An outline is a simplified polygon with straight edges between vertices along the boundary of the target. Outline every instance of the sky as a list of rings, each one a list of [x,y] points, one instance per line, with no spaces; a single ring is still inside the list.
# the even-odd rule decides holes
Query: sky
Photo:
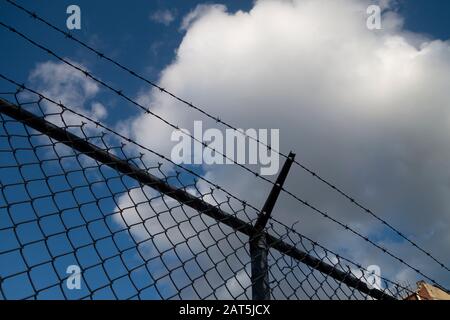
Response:
[[[291,1],[151,1],[137,0],[130,6],[127,2],[77,1],[82,13],[81,30],[72,31],[76,37],[162,86],[238,127],[247,128],[275,128],[280,130],[280,149],[286,153],[291,150],[297,153],[297,158],[353,195],[445,263],[450,264],[449,212],[450,170],[446,135],[450,124],[448,85],[450,81],[450,4],[445,0],[374,1],[383,7],[382,30],[371,31],[366,28],[365,8],[374,3],[368,0],[316,1],[305,0]],[[169,156],[173,145],[169,138],[173,129],[148,116],[134,106],[0,27],[1,40],[6,44],[0,54],[1,73],[47,94],[157,151]],[[205,127],[214,129],[217,125],[126,74],[40,24],[5,2],[0,2],[0,20],[13,26],[76,64],[81,66],[171,121],[191,130],[195,120],[204,120]],[[449,286],[447,272],[369,216],[364,214],[297,168],[289,176],[287,187],[373,239],[379,244],[388,247],[434,278]],[[276,218],[289,225],[299,220],[298,231],[365,265],[379,264],[384,275],[400,282],[414,282],[421,277],[302,206],[283,193],[276,210]],[[195,171],[261,206],[271,186],[234,166],[205,166],[193,167]],[[73,1],[17,1],[63,29],[67,18],[66,9]],[[137,191],[130,196],[120,197],[116,207],[129,207],[133,197],[141,201],[143,196]],[[137,219],[135,211],[126,209],[125,220]],[[128,224],[118,218],[117,224]]]
[[[74,31],[74,35],[103,51],[112,54],[114,58],[126,62],[132,69],[141,71],[151,79],[157,80],[161,71],[175,59],[176,50],[185,33],[180,29],[183,18],[199,4],[210,4],[216,2],[181,1],[154,1],[136,0],[131,7],[126,3],[115,1],[108,5],[100,1],[77,1],[82,11],[82,29]],[[396,8],[405,20],[405,28],[412,31],[429,35],[444,40],[450,38],[448,15],[450,4],[442,0],[437,0],[432,4],[424,0],[401,1],[396,4]],[[63,40],[56,34],[47,32],[45,28],[41,28],[29,18],[6,3],[2,3],[2,17],[34,31],[36,36],[48,40],[62,55],[82,62],[102,74],[108,75],[109,67],[98,63],[97,59],[69,42]],[[2,70],[11,71],[19,78],[26,78],[37,62],[44,61],[45,57],[37,50],[26,50],[28,45],[3,29],[2,36],[10,49],[1,53]],[[73,3],[69,1],[43,1],[23,1],[31,11],[41,12],[59,26],[64,26],[67,18],[66,8]],[[253,1],[244,0],[217,2],[226,6],[229,12],[248,11],[252,6]],[[120,87],[135,92],[141,89],[139,82],[121,81],[118,75],[112,76]],[[168,13],[171,18],[167,23],[154,17]],[[15,60],[19,60],[17,64],[8,63]],[[439,5],[433,4],[439,1]]]
[[[77,2],[81,9],[83,25],[82,29],[74,31],[74,35],[101,50],[107,52],[114,58],[126,62],[129,67],[140,71],[151,79],[157,80],[160,72],[175,59],[175,51],[182,39],[184,32],[180,30],[182,19],[199,4],[195,1],[151,1],[139,0],[133,2],[132,6],[124,2],[115,1],[107,5],[102,1],[85,1]],[[93,70],[108,76],[110,67],[98,64],[98,59],[74,46],[55,34],[48,33],[46,28],[41,29],[28,17],[10,6],[2,3],[2,16],[11,21],[20,21],[21,26],[27,26],[34,30],[34,36],[47,40],[55,46],[62,55],[82,62],[87,66],[92,66]],[[13,67],[14,74],[25,79],[38,61],[45,61],[45,57],[37,50],[26,50],[27,44],[4,31],[2,37],[13,47],[11,51],[2,53],[3,70],[9,70]],[[59,26],[65,26],[67,17],[66,8],[73,3],[69,1],[27,1],[27,7],[32,11],[41,12]],[[134,92],[141,90],[142,86],[139,82],[121,81],[120,75],[114,74],[113,78],[122,89]],[[236,1],[224,1],[230,11],[247,10],[251,7],[251,1],[239,1],[239,8]],[[164,15],[169,12],[170,22],[163,22],[154,16]],[[21,60],[14,67],[7,62],[16,59]]]
[[[94,44],[101,51],[108,52],[113,58],[127,62],[127,66],[142,72],[151,79],[157,80],[161,71],[175,59],[176,51],[185,33],[181,28],[183,18],[199,4],[210,4],[216,2],[178,1],[151,1],[137,0],[132,6],[118,1],[106,5],[100,1],[81,1],[76,3],[82,8],[83,29],[74,31],[76,36],[90,44]],[[405,29],[443,40],[448,40],[450,31],[448,19],[449,5],[446,1],[436,0],[439,5],[423,0],[414,1],[397,1],[395,8],[405,21]],[[70,43],[61,39],[57,34],[48,32],[35,23],[29,18],[6,3],[2,3],[2,16],[23,26],[35,31],[35,36],[48,40],[62,55],[82,62],[87,66],[92,66],[92,70],[107,75],[111,73],[109,67],[101,64],[96,58]],[[8,43],[10,50],[2,52],[2,70],[11,70],[20,78],[26,78],[38,61],[44,61],[45,57],[39,50],[25,50],[29,45],[2,29],[4,41]],[[53,18],[52,22],[64,27],[67,18],[66,9],[73,2],[67,1],[43,1],[24,2],[31,11],[43,12],[47,18]],[[229,12],[248,11],[252,6],[253,1],[223,1],[218,3],[225,5]],[[142,89],[140,82],[123,81],[116,75],[111,75],[120,87],[132,93]],[[170,17],[168,21],[161,20],[165,15]],[[17,64],[8,63],[15,60],[19,60]]]

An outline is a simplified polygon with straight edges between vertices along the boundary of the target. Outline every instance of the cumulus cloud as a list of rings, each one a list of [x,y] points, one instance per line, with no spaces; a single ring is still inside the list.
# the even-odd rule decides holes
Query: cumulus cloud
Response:
[[[47,61],[39,64],[30,72],[29,79],[30,87],[44,96],[58,103],[61,103],[68,108],[83,115],[89,119],[96,121],[105,120],[108,114],[106,107],[100,102],[96,100],[100,91],[99,85],[94,81],[62,62]],[[65,112],[60,106],[43,99],[41,103],[42,110],[30,109],[33,112],[44,115],[47,121],[70,130],[77,135],[89,135],[95,132],[98,133],[98,130],[94,124],[72,112]],[[62,144],[56,144],[55,149],[60,156],[74,154],[72,149]],[[25,100],[36,101],[37,97],[24,90],[19,100]],[[95,161],[87,157],[81,157],[80,159],[84,165],[95,165]],[[85,70],[89,70],[84,66],[77,62],[68,60],[73,64]],[[79,129],[83,123],[83,133]]]
[[[98,85],[92,80],[86,77],[82,74],[78,72],[73,72],[72,67],[61,62],[57,62],[47,61],[48,62],[39,63],[31,73],[29,79],[30,81],[39,85],[48,94],[52,97],[58,97],[63,103],[72,104],[81,104],[88,99],[93,97],[99,90]],[[74,64],[80,66],[79,62]]]
[[[186,30],[197,20],[206,15],[214,10],[220,11],[221,12],[225,12],[226,10],[226,6],[218,4],[209,5],[201,4],[191,11],[183,18],[182,23],[180,29],[182,30]]]
[[[159,23],[168,26],[175,20],[175,13],[167,9],[165,10],[159,10],[154,12],[150,14],[150,20],[156,23]]]
[[[450,264],[448,232],[450,225],[450,173],[448,141],[450,126],[450,91],[450,43],[421,37],[404,29],[402,18],[390,9],[391,1],[381,1],[384,11],[381,30],[367,30],[366,25],[366,9],[373,1],[359,0],[299,0],[287,1],[259,0],[249,12],[228,13],[225,6],[200,6],[185,18],[182,27],[186,33],[177,51],[176,60],[161,73],[160,85],[240,128],[280,128],[280,148],[284,151],[295,150],[298,159],[338,184],[446,263]],[[287,183],[287,188],[385,246],[449,286],[448,278],[436,264],[386,229],[375,220],[354,207],[301,171],[298,167],[293,167]],[[287,224],[300,220],[297,230],[366,265],[379,264],[383,275],[402,280],[407,271],[404,267],[333,224],[318,216],[289,197],[282,195],[273,214]],[[262,205],[270,186],[234,166],[203,166],[206,176],[251,202]],[[217,124],[186,108],[164,94],[151,90],[138,97],[152,106],[152,110],[179,126],[191,130],[195,120],[204,120],[204,128],[216,128]],[[140,141],[168,155],[174,144],[170,139],[172,130],[151,116],[141,115],[131,121],[130,134]],[[410,275],[409,281],[414,281],[417,275]]]
[[[42,63],[37,64],[35,68],[30,72],[29,80],[33,88],[47,97],[63,104],[70,108],[83,113],[95,120],[99,120],[104,119],[107,115],[107,109],[99,102],[93,100],[100,91],[99,85],[95,81],[76,71],[70,66],[62,62],[47,61]],[[54,111],[59,110],[59,107],[49,103],[44,103],[48,111]],[[75,120],[78,117],[66,113],[65,119]],[[68,60],[73,64],[89,71],[86,67],[79,63]],[[81,122],[78,118],[77,123]]]

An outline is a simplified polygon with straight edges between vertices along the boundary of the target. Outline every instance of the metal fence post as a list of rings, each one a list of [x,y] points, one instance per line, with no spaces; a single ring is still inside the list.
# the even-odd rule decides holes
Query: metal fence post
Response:
[[[266,235],[263,231],[269,219],[287,176],[291,166],[295,158],[295,155],[291,151],[269,195],[255,224],[254,232],[250,237],[251,276],[252,288],[252,300],[270,300],[271,296],[269,279],[268,256],[268,252],[269,248]]]
[[[268,253],[268,249],[266,238],[264,234],[254,237],[250,241],[251,270],[252,292],[252,300],[270,300],[271,296],[270,293],[269,274],[267,257]]]

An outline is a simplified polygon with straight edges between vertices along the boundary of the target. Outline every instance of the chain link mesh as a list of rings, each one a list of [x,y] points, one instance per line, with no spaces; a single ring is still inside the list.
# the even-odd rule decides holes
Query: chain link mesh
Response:
[[[226,191],[201,179],[191,170],[180,171],[165,159],[150,153],[120,136],[100,130],[96,121],[88,121],[60,104],[52,103],[42,97],[21,89],[10,94],[2,94],[3,100],[56,126],[66,134],[64,139],[52,139],[47,131],[30,128],[25,119],[16,119],[0,111],[0,284],[0,299],[252,299],[251,262],[249,247],[249,231],[259,215],[257,208],[229,195]],[[401,298],[411,293],[408,289],[383,278],[382,285],[371,291],[367,289],[373,278],[363,267],[342,258],[278,221],[271,219],[265,232],[271,238],[269,254],[269,274],[272,299],[378,299],[382,293],[386,297]],[[80,141],[118,159],[173,188],[167,191],[158,186],[135,179],[134,173],[115,169],[114,163],[97,161],[90,151],[81,152],[69,146],[75,136]],[[239,223],[233,225],[223,219],[216,219],[204,210],[200,210],[188,201],[178,201],[173,190],[189,194],[193,199],[230,216]],[[81,269],[81,290],[70,290],[67,286],[68,275],[67,268],[73,264]]]

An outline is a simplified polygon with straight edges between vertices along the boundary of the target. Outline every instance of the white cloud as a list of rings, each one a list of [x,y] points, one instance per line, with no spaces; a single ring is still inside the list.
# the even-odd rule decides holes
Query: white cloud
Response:
[[[86,77],[82,74],[78,72],[74,72],[73,68],[66,64],[61,62],[56,62],[48,61],[43,63],[39,63],[31,73],[29,78],[32,82],[37,84],[47,92],[51,97],[60,99],[63,103],[79,105],[99,92],[99,86],[92,80]],[[80,66],[79,62],[73,64]]]
[[[62,62],[56,62],[48,61],[38,64],[31,72],[29,78],[32,88],[51,99],[61,103],[70,108],[76,111],[81,112],[95,120],[99,120],[104,119],[107,115],[107,110],[102,104],[93,100],[100,91],[99,85],[93,80],[75,70],[70,66]],[[67,112],[63,117],[67,120],[75,121],[72,123],[79,123],[81,120],[76,116]],[[45,104],[48,111],[59,111],[60,108],[50,103]],[[89,70],[80,63],[68,60],[73,64],[85,70]],[[86,106],[90,104],[90,107]]]
[[[175,19],[175,13],[167,9],[165,10],[159,10],[152,13],[151,13],[150,17],[149,17],[151,21],[162,24],[166,26],[170,25]]]
[[[103,104],[102,104],[98,102],[94,102],[93,104],[92,102],[92,112],[96,119],[100,119],[104,118],[107,114],[107,111]]]
[[[225,12],[226,10],[226,6],[218,4],[209,5],[201,4],[191,11],[183,18],[181,26],[181,30],[186,30],[197,20],[205,16],[210,13],[214,10],[216,10],[219,12]]]
[[[342,0],[338,1],[316,0],[281,1],[259,0],[250,12],[227,13],[225,6],[200,6],[184,19],[185,36],[177,51],[176,60],[161,73],[160,85],[241,128],[280,128],[282,151],[295,150],[300,160],[341,186],[448,264],[450,260],[448,234],[450,226],[450,153],[447,136],[450,129],[450,91],[450,44],[426,38],[403,30],[403,19],[389,9],[390,2],[380,1],[385,10],[382,30],[371,31],[366,28],[366,9],[373,1]],[[380,242],[445,283],[445,278],[438,266],[410,246],[387,234],[381,225],[328,190],[294,166],[288,180],[288,188],[362,232],[379,237]],[[362,263],[381,265],[383,276],[405,275],[404,268],[334,225],[315,215],[283,194],[273,215],[288,224],[300,219],[298,230],[335,249],[347,251],[348,255]],[[204,167],[208,177],[251,202],[262,204],[270,187],[234,166]],[[161,93],[153,90],[141,95],[141,101],[148,101],[154,111],[178,125],[191,130],[194,120],[205,119],[204,128],[218,126]],[[131,132],[137,140],[168,155],[173,145],[170,141],[171,129],[152,117],[143,115],[133,120]]]

